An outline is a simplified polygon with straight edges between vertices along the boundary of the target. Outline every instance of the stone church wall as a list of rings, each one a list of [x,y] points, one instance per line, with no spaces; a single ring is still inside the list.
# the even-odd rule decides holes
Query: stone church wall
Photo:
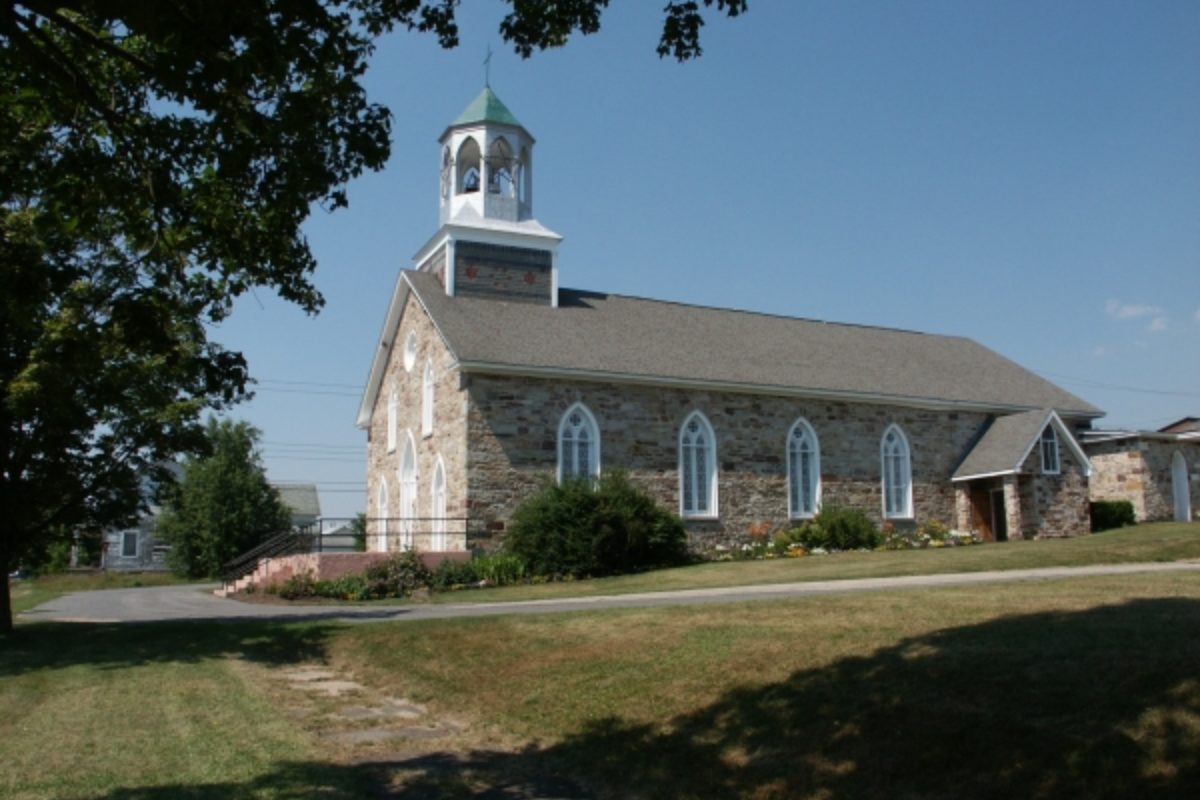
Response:
[[[510,513],[545,480],[554,478],[557,466],[557,432],[562,415],[575,401],[583,402],[595,416],[599,428],[601,469],[623,468],[670,510],[679,511],[678,436],[683,419],[695,409],[705,413],[717,437],[719,519],[686,521],[693,546],[702,550],[743,543],[751,530],[770,531],[794,524],[788,518],[785,448],[786,435],[798,417],[806,417],[820,440],[823,503],[859,507],[882,523],[880,442],[886,428],[896,422],[908,437],[912,462],[914,519],[894,524],[914,525],[935,519],[951,527],[956,522],[954,488],[948,479],[985,422],[986,414],[913,409],[907,407],[577,381],[477,375],[468,377],[467,462],[469,514],[489,521],[495,544]]]
[[[1127,500],[1133,503],[1137,521],[1173,520],[1174,516],[1174,492],[1172,472],[1172,458],[1176,451],[1181,451],[1189,467],[1189,488],[1193,513],[1200,508],[1200,442],[1166,442],[1133,438],[1089,443],[1086,448],[1095,470],[1090,487],[1091,500]]]
[[[1020,517],[1020,538],[1029,539],[1085,535],[1090,533],[1089,482],[1082,465],[1059,436],[1060,473],[1056,475],[1042,473],[1040,443],[1036,443],[1023,463],[1019,477]]]
[[[377,505],[380,483],[387,481],[389,518],[400,518],[400,468],[406,433],[412,433],[417,455],[417,517],[431,517],[432,501],[432,479],[438,455],[442,458],[447,483],[446,514],[451,519],[466,517],[466,441],[465,434],[466,396],[460,386],[460,376],[453,358],[422,307],[411,292],[405,306],[372,414],[368,434],[368,493],[366,514],[371,521],[367,530],[372,537],[378,534]],[[433,431],[428,437],[422,434],[422,393],[425,366],[432,359],[435,378]],[[389,452],[387,432],[389,392],[393,382],[398,392],[396,448]],[[404,368],[404,348],[410,331],[416,334],[416,348],[411,371]],[[397,549],[397,522],[389,523],[389,549]],[[429,535],[418,523],[416,544],[419,549],[430,549],[420,541]]]

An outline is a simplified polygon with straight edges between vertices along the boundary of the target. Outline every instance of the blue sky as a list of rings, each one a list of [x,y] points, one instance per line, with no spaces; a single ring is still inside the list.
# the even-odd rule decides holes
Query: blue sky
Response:
[[[437,228],[438,135],[482,88],[485,48],[492,46],[491,86],[536,139],[534,215],[566,238],[559,255],[563,286],[806,317],[969,336],[1109,411],[1101,426],[1155,427],[1200,411],[1200,3],[1066,1],[752,2],[749,14],[734,20],[709,18],[701,60],[683,65],[655,57],[662,2],[614,2],[599,33],[522,62],[495,33],[506,6],[485,0],[462,5],[460,48],[442,52],[432,37],[400,32],[381,41],[366,81],[372,98],[394,112],[393,155],[386,169],[350,184],[350,208],[330,215],[318,209],[305,229],[321,265],[315,278],[328,306],[314,319],[262,292],[246,298],[213,338],[246,353],[259,384],[257,397],[231,413],[260,427],[271,479],[318,483],[325,514],[346,517],[365,507],[365,434],[353,425],[396,273]]]

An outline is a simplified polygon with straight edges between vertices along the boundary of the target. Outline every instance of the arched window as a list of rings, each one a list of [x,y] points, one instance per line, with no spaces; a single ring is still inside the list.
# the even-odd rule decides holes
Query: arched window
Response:
[[[532,170],[529,150],[523,147],[520,156],[520,160],[516,174],[518,188],[519,202],[526,205],[530,202],[531,188],[531,178]]]
[[[1053,425],[1048,424],[1043,431],[1040,438],[1042,469],[1043,474],[1060,474],[1060,457],[1057,437]]]
[[[474,138],[468,137],[463,142],[458,151],[456,161],[458,176],[456,190],[457,194],[476,192],[480,190],[481,170],[481,154],[479,145]]]
[[[388,523],[389,513],[388,494],[386,478],[382,478],[377,495],[377,501],[375,535],[375,551],[386,552],[388,548]]]
[[[686,517],[715,517],[717,513],[716,441],[711,425],[701,412],[697,411],[687,417],[681,427],[679,445],[679,461],[681,513]]]
[[[893,424],[885,432],[881,442],[881,459],[884,514],[885,518],[912,518],[911,466],[910,449],[905,435],[897,425]]]
[[[423,381],[422,404],[422,436],[429,436],[433,433],[434,415],[434,368],[430,359],[425,366]]]
[[[801,418],[794,423],[787,437],[786,456],[788,479],[789,516],[804,518],[813,516],[818,510],[820,499],[820,455],[818,438],[810,425],[805,419]]]
[[[599,475],[600,465],[600,443],[598,429],[595,418],[583,403],[574,403],[561,418],[558,432],[559,454],[558,474],[559,480],[574,477],[595,477]]]
[[[448,549],[446,538],[446,507],[446,485],[444,463],[438,455],[431,483],[431,502],[430,506],[431,526],[431,547],[433,551],[441,552]]]
[[[514,167],[515,166],[511,148],[503,137],[494,140],[489,150],[488,159],[488,192],[508,197],[515,196]]]
[[[1191,497],[1190,492],[1188,466],[1186,459],[1181,451],[1177,450],[1172,455],[1172,489],[1175,521],[1186,522],[1191,521],[1192,515]]]
[[[389,388],[387,406],[387,452],[392,452],[396,449],[397,433],[398,395],[395,385],[391,384]]]
[[[443,152],[440,182],[440,189],[443,200],[448,199],[450,192],[452,161],[449,147],[444,147]]]
[[[407,551],[413,547],[413,537],[417,514],[417,460],[414,440],[410,432],[406,433],[400,471],[400,548]]]

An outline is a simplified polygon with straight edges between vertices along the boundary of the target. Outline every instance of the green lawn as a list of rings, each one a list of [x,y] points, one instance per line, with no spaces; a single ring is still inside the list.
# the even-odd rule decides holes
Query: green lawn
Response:
[[[838,596],[742,604],[354,627],[329,641],[332,658],[387,690],[416,697],[539,745],[534,749],[471,764],[485,774],[522,775],[540,769],[567,775],[605,797],[684,798],[1156,798],[1200,796],[1200,578],[1178,575],[1087,578],[1021,584]],[[470,797],[469,782],[430,766],[421,774],[446,797]]]
[[[1046,567],[1169,561],[1200,558],[1200,523],[1153,523],[1070,539],[1018,541],[951,548],[902,551],[857,552],[792,559],[711,563],[603,579],[442,593],[434,596],[434,603],[492,602],[723,587],[746,585]]]
[[[0,648],[0,798],[130,800],[234,798],[471,798],[533,784],[543,796],[621,798],[1191,798],[1200,796],[1200,574],[1176,573],[1063,579],[988,586],[931,588],[730,604],[365,625],[235,622],[158,625],[22,625]],[[1044,564],[1108,563],[1196,558],[1197,525],[1152,525],[1071,541],[991,545],[951,551],[857,554],[797,561],[714,565],[667,572],[673,585],[728,585],[736,575],[757,582],[983,569]],[[374,697],[408,698],[429,705],[431,718],[458,721],[464,732],[453,740],[336,747],[321,738],[324,715],[341,700],[298,708],[295,691],[278,688],[281,668],[321,663],[366,685]],[[589,582],[533,589],[583,589]]]
[[[367,776],[329,762],[313,735],[298,727],[273,704],[254,678],[256,673],[321,655],[329,629],[315,625],[212,624],[187,625],[23,625],[15,637],[0,644],[0,795],[9,800],[64,800],[68,798],[114,798],[148,800],[219,798],[357,798],[370,795]]]

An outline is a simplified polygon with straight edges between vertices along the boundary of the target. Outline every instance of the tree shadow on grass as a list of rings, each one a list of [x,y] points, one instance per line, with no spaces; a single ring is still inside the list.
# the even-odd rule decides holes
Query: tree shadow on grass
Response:
[[[270,798],[274,800],[361,800],[365,798],[387,798],[409,800],[547,800],[553,798],[580,800],[591,797],[572,782],[545,770],[543,760],[532,753],[515,756],[507,753],[478,752],[467,754],[440,754],[360,764],[336,764],[313,762],[289,762],[264,775],[249,780],[187,785],[175,784],[147,787],[121,787],[102,795],[103,800],[227,800],[231,798]],[[528,772],[525,767],[539,765],[544,768]]]
[[[613,796],[696,798],[726,797],[1119,798],[1200,798],[1200,602],[1181,599],[1142,600],[1078,612],[1014,616],[910,639],[866,657],[844,659],[820,670],[797,672],[781,683],[733,690],[711,705],[670,722],[666,729],[610,719],[593,724],[545,753],[570,771],[610,787]]]
[[[227,656],[239,656],[249,661],[274,666],[306,661],[321,661],[325,655],[325,642],[336,625],[329,623],[283,624],[271,621],[240,621],[232,622],[185,621],[164,623],[113,624],[103,623],[44,623],[20,626],[14,635],[5,640],[0,652],[0,677],[18,675],[35,670],[85,665],[103,669],[117,669],[154,663],[197,662]]]
[[[1080,798],[1194,798],[1200,796],[1200,601],[1156,598],[1085,610],[1008,617],[911,638],[867,656],[843,659],[823,668],[796,672],[781,682],[733,689],[711,704],[657,726],[614,719],[593,723],[558,744],[516,753],[434,753],[367,764],[286,764],[249,782],[121,789],[108,793],[109,800],[202,800],[212,797],[388,797],[400,800],[554,797],[727,798]],[[214,645],[268,662],[292,660],[297,652],[320,652],[323,629],[315,626],[210,626],[194,657],[209,657]],[[96,639],[130,630],[130,626],[95,626]],[[162,657],[154,649],[102,664]],[[189,626],[164,627],[164,637],[187,637]]]
[[[661,725],[632,724],[619,718],[600,721],[547,749],[488,759],[474,765],[480,773],[501,776],[542,772],[569,775],[602,797],[623,798],[1017,798],[1200,798],[1200,603],[1192,600],[1146,600],[1076,612],[1015,616],[909,639],[865,657],[847,658],[821,669],[798,672],[781,682],[730,691],[714,703]],[[445,797],[505,797],[447,781],[435,757],[391,765],[410,774],[390,796],[410,800],[439,796],[430,787],[443,787]]]

